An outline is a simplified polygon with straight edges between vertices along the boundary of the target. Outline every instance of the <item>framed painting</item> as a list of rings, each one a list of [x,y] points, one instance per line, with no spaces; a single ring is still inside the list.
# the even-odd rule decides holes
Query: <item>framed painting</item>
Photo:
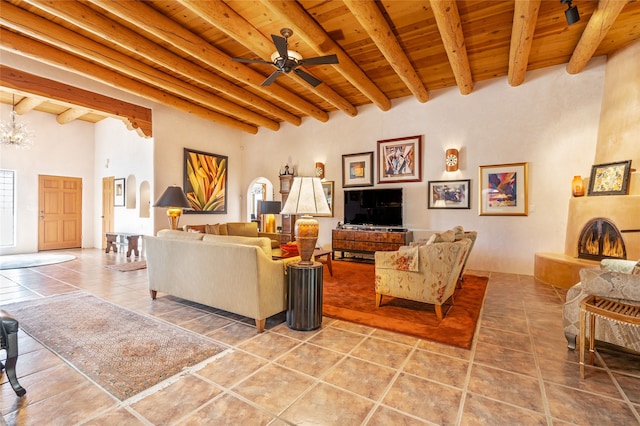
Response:
[[[362,152],[364,153],[348,154],[342,156],[342,175],[343,188],[350,187],[356,187],[373,186],[373,152]]]
[[[185,210],[185,213],[195,213],[222,214],[227,212],[227,201],[226,197],[227,189],[228,157],[220,155],[203,152],[185,148],[184,151],[184,190],[193,210]]]
[[[125,206],[125,178],[118,178],[114,180],[114,206],[117,207]]]
[[[421,150],[422,136],[411,136],[401,138],[382,140],[378,140],[378,183],[415,182],[422,182],[422,177],[421,171],[422,155]]]
[[[628,194],[628,186],[631,168],[631,160],[610,163],[594,165],[593,164],[589,181],[588,196],[604,195],[624,195]]]
[[[524,216],[528,215],[528,163],[513,163],[511,164],[480,166],[479,171],[479,215],[517,215]]]
[[[442,181],[428,181],[428,209],[470,209],[470,180],[446,180]]]
[[[330,214],[313,215],[319,217],[333,217],[334,215],[333,203],[334,191],[334,181],[322,181],[322,187],[328,204],[330,209]]]

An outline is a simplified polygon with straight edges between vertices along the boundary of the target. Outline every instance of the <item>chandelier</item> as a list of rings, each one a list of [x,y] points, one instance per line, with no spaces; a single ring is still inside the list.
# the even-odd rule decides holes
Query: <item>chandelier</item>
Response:
[[[33,131],[29,130],[24,123],[21,123],[16,120],[16,114],[14,105],[15,103],[15,96],[12,105],[12,110],[9,115],[9,121],[4,121],[0,122],[0,145],[13,147],[17,149],[29,149],[33,144],[33,138],[34,134]]]

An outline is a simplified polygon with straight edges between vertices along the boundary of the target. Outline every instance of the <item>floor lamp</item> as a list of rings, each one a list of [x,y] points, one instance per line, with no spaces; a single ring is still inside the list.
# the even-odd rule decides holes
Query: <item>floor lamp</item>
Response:
[[[295,177],[292,184],[287,200],[280,214],[303,215],[295,222],[295,237],[301,258],[299,265],[312,265],[313,261],[311,260],[316,244],[319,231],[319,223],[310,215],[329,215],[331,212],[323,190],[321,180],[316,177]]]
[[[170,226],[170,229],[174,230],[178,229],[178,221],[183,209],[192,209],[192,206],[181,188],[176,186],[169,186],[155,203],[153,207],[166,207]]]
[[[281,208],[281,202],[277,201],[260,201],[259,211],[262,216],[262,224],[263,232],[274,233],[276,232],[275,218],[274,214],[280,214]]]

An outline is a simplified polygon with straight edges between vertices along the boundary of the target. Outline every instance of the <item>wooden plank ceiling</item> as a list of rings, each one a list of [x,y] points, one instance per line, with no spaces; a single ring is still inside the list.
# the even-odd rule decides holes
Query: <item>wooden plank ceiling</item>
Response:
[[[331,111],[356,116],[360,105],[372,104],[384,111],[392,108],[391,100],[412,95],[421,102],[429,102],[429,91],[457,86],[462,95],[473,96],[474,82],[504,76],[511,86],[526,84],[527,71],[567,63],[567,73],[580,73],[594,56],[607,55],[640,38],[640,1],[600,0],[574,0],[581,18],[577,24],[567,25],[564,12],[567,7],[558,0],[476,1],[428,0],[297,0],[238,0],[216,1],[184,0],[112,1],[1,0],[0,7],[0,48],[52,65],[151,100],[252,134],[262,127],[276,132],[284,121],[300,127],[304,119],[327,122]],[[315,88],[293,72],[280,75],[269,87],[260,84],[277,69],[273,65],[235,62],[232,58],[269,60],[275,48],[270,35],[279,35],[282,28],[293,29],[288,46],[306,58],[336,54],[340,64],[300,66],[299,68],[324,82]],[[41,96],[40,109],[57,114],[64,112]],[[101,118],[98,110],[79,118],[91,121]],[[28,87],[16,92],[28,99]],[[11,102],[11,95],[3,94],[1,102]]]

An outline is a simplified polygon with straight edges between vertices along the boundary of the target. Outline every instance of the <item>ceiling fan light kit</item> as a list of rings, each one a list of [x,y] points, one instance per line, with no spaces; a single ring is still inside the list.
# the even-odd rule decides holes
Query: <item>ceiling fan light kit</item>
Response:
[[[272,39],[277,50],[271,56],[271,62],[263,60],[255,60],[239,58],[232,58],[233,61],[247,63],[256,63],[273,65],[276,69],[269,77],[261,83],[261,86],[267,86],[273,83],[280,74],[287,74],[292,71],[297,75],[308,83],[315,87],[323,82],[300,68],[297,67],[302,66],[333,64],[338,64],[338,59],[336,54],[304,59],[300,53],[296,51],[288,49],[288,39],[294,32],[288,28],[283,28],[280,32],[283,36],[271,35]]]

